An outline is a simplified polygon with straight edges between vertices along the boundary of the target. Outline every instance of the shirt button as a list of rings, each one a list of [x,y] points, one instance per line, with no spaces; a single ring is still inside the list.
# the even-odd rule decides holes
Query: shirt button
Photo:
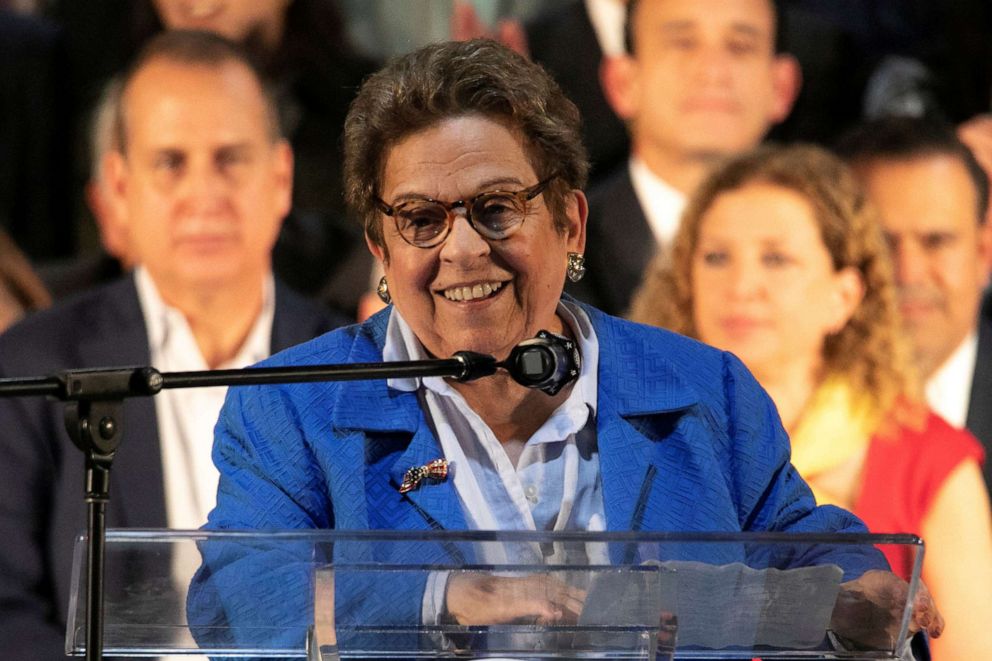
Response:
[[[533,484],[526,487],[524,494],[527,500],[532,503],[536,503],[538,500],[538,492],[537,488]]]

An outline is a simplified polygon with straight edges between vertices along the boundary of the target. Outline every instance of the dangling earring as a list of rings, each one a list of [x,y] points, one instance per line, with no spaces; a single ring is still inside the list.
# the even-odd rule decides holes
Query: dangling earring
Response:
[[[388,289],[387,277],[384,274],[377,285],[376,292],[381,301],[388,306],[391,302],[391,296]]]
[[[566,272],[568,279],[572,282],[578,282],[583,278],[586,272],[586,268],[584,264],[585,260],[583,253],[569,252],[567,256],[567,267]]]

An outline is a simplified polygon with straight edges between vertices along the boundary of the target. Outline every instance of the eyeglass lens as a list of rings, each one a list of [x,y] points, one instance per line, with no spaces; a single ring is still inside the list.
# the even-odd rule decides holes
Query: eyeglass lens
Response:
[[[480,195],[472,200],[468,218],[477,231],[485,237],[491,239],[505,239],[513,229],[523,221],[525,213],[524,202],[515,194],[494,192]],[[405,239],[414,245],[427,247],[448,232],[448,209],[442,203],[424,200],[407,202],[396,208],[397,227]]]

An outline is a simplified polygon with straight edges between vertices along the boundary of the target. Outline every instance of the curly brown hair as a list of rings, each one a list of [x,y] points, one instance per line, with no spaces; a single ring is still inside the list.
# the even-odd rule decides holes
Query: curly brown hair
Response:
[[[539,181],[556,174],[544,195],[559,232],[567,226],[566,197],[571,190],[584,188],[589,167],[586,152],[580,137],[580,113],[543,68],[492,40],[477,39],[465,42],[436,43],[394,59],[365,81],[349,110],[344,130],[346,200],[357,214],[371,240],[382,247],[382,215],[374,201],[380,191],[386,159],[391,148],[405,137],[450,118],[474,114],[492,118],[520,133]]]
[[[812,206],[822,239],[836,271],[853,266],[863,279],[864,296],[848,322],[840,331],[825,338],[823,350],[825,372],[846,376],[856,389],[872,397],[879,411],[889,411],[900,398],[918,399],[918,382],[910,367],[908,346],[901,333],[892,267],[884,237],[875,212],[855,176],[840,159],[823,149],[812,145],[784,146],[766,145],[728,161],[709,176],[692,197],[682,217],[671,255],[658,255],[646,272],[644,281],[636,295],[629,315],[633,320],[668,328],[696,338],[699,334],[692,316],[693,304],[692,262],[699,238],[701,221],[720,194],[756,183],[777,185],[802,195]]]

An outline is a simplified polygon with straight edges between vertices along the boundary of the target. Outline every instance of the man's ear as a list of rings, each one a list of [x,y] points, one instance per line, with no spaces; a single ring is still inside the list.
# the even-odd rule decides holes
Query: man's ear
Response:
[[[978,244],[979,256],[979,286],[983,289],[987,288],[990,284],[990,277],[992,277],[992,204],[983,223],[979,227]]]
[[[129,185],[129,173],[126,158],[121,152],[113,150],[106,153],[100,160],[101,176],[103,177],[105,201],[109,208],[109,215],[116,221],[127,225],[129,221],[127,202],[127,189]]]
[[[293,175],[294,167],[294,156],[292,148],[287,140],[281,140],[274,145],[274,152],[272,156],[274,160],[273,167],[274,183],[277,193],[276,203],[280,212],[279,218],[285,218],[290,212],[292,205]]]
[[[772,65],[772,74],[773,96],[769,118],[772,124],[776,124],[785,120],[791,111],[800,91],[802,83],[802,75],[800,63],[795,57],[789,54],[777,54],[774,59]]]
[[[600,83],[608,102],[616,115],[625,122],[630,122],[635,118],[639,108],[640,86],[637,63],[631,56],[626,55],[607,57],[602,60],[599,71]]]

